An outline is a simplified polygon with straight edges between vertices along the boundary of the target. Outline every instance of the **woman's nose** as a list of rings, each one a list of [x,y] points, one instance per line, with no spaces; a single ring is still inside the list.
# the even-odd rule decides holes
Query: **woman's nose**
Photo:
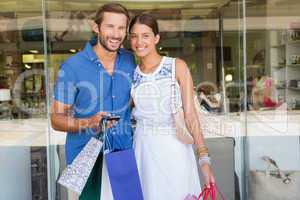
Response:
[[[137,45],[142,44],[142,37],[138,36],[140,37],[137,37],[137,44],[139,44]]]

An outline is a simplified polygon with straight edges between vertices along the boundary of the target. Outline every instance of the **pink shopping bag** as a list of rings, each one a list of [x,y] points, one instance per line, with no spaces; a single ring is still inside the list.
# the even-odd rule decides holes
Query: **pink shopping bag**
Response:
[[[225,200],[224,196],[223,195],[218,188],[216,184],[212,183],[211,182],[210,187],[204,187],[204,188],[201,192],[197,199],[197,200],[201,200],[201,196],[203,199],[204,200],[209,200],[209,199],[213,200],[217,200],[218,198],[222,198],[220,199]]]

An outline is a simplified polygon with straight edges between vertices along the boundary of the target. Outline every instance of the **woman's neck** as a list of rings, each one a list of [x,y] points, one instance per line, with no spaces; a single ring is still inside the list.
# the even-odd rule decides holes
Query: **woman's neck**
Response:
[[[145,73],[150,73],[154,71],[155,71],[155,70],[159,65],[162,59],[162,56],[157,53],[154,54],[150,55],[149,55],[142,58],[141,58],[140,62],[140,66],[139,64],[141,70]]]

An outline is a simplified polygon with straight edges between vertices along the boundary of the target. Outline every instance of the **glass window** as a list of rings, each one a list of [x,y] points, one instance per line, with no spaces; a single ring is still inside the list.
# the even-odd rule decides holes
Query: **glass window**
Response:
[[[288,176],[289,171],[293,173],[300,171],[299,112],[298,114],[300,97],[299,86],[300,75],[299,60],[300,48],[299,37],[300,31],[299,11],[300,5],[299,1],[283,0],[269,1],[246,1],[247,29],[246,38],[247,68],[247,103],[248,109],[247,116],[247,143],[246,150],[248,169],[248,198],[255,199],[263,198],[262,193],[272,199],[295,199],[297,194],[296,190],[287,193],[280,189],[274,189],[286,187],[289,188],[293,185],[299,188],[299,183],[296,183],[296,177],[290,178]],[[273,184],[278,180],[278,188]],[[269,179],[266,175],[266,172],[270,174]],[[275,178],[280,169],[280,175]],[[290,184],[288,180],[295,180]]]
[[[0,164],[0,184],[1,190],[0,199],[48,199],[47,176],[47,133],[46,129],[47,125],[46,87],[45,78],[43,22],[42,7],[42,1],[34,0],[14,1],[16,0],[5,0],[0,2],[1,11],[0,12]]]

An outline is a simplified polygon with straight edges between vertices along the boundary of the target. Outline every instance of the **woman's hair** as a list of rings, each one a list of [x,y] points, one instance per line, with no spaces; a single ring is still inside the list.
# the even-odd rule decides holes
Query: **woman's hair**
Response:
[[[159,33],[158,23],[155,17],[152,15],[148,13],[141,13],[143,14],[136,15],[131,21],[129,25],[129,33],[130,33],[132,29],[135,24],[142,24],[147,26],[151,28],[154,35],[158,35]]]
[[[124,14],[127,18],[127,26],[130,18],[128,10],[122,5],[118,3],[107,3],[109,4],[105,4],[99,8],[94,19],[95,23],[99,24],[100,25],[102,23],[104,14],[106,12],[116,13],[120,14]]]

